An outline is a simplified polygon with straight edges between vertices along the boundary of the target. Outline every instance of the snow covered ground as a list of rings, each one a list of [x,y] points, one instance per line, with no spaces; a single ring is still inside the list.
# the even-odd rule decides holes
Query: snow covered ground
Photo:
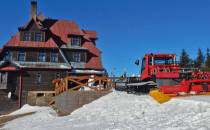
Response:
[[[156,102],[150,97],[147,95],[143,95],[141,96],[137,95],[127,94],[123,92],[113,92],[108,95],[101,98],[75,111],[69,116],[61,117],[56,116],[56,114],[51,108],[45,107],[35,107],[25,106],[20,110],[15,113],[22,113],[25,111],[37,111],[35,114],[14,120],[5,125],[3,129],[10,130],[67,130],[71,129],[76,130],[142,130],[149,129],[156,130],[160,130],[164,129],[173,130],[185,129],[194,130],[192,129],[206,130],[210,129],[210,97],[197,97],[177,99],[173,99],[168,102],[161,105]]]

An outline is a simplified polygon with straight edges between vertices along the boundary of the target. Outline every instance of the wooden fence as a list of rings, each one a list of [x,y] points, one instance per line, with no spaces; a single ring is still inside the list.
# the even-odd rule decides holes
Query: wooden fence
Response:
[[[97,91],[103,91],[111,88],[112,87],[113,87],[112,81],[107,77],[103,77],[95,76],[94,77],[88,76],[68,76],[63,79],[59,79],[53,80],[53,83],[55,87],[55,95],[57,95],[64,92],[69,91],[69,92],[81,90],[85,88],[89,88],[90,90]]]

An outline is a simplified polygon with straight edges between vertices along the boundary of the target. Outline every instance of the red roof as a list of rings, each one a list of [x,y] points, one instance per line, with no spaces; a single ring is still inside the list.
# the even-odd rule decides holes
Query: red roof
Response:
[[[101,61],[101,53],[99,49],[95,47],[95,45],[90,42],[85,42],[83,45],[84,48],[87,48],[90,53],[93,54],[93,55],[86,65],[84,66],[87,68],[104,69],[103,68]]]
[[[1,71],[16,71],[17,70],[16,67],[10,66],[6,67],[0,68]]]
[[[48,41],[44,42],[23,41],[20,40],[20,35],[19,31],[14,37],[12,37],[6,45],[7,46],[13,46],[18,47],[16,46],[25,47],[41,47],[52,48],[56,48],[60,45],[57,45],[61,43],[64,44],[68,44],[70,41],[69,35],[80,35],[84,37],[87,41],[90,41],[90,38],[96,38],[96,31],[86,30],[81,30],[80,28],[75,22],[66,20],[56,20],[48,19],[46,20],[42,23],[36,20],[32,19],[30,19],[30,21],[24,26],[20,28],[25,29],[31,24],[29,23],[34,22],[40,30],[41,27],[45,28],[49,28],[49,29],[52,33],[54,36],[51,37]],[[59,41],[55,41],[55,39],[57,40],[61,40]]]
[[[84,42],[83,46],[82,44],[83,47],[88,49],[90,53],[91,53],[96,56],[100,56],[100,50],[97,48],[96,48],[94,44],[90,42]]]
[[[13,36],[5,46],[8,47],[29,47],[38,48],[36,47],[41,48],[39,47],[46,48],[58,48],[58,46],[52,38],[51,38],[45,42],[41,42],[27,41],[21,41],[20,38],[20,33],[18,33],[14,36]]]
[[[51,28],[50,26],[50,30],[53,31],[51,32],[57,36],[59,36],[63,42],[68,43],[69,43],[69,37],[67,36],[72,35],[83,35],[81,36],[85,35],[81,30],[77,24],[75,22],[71,21],[64,20],[61,20],[57,21]]]
[[[86,33],[90,38],[97,38],[97,34],[96,31],[92,30],[83,30],[85,34]]]
[[[5,46],[6,47],[23,47],[42,48],[57,48],[63,44],[68,44],[70,41],[69,35],[79,35],[84,37],[85,41],[82,46],[82,47],[87,48],[90,53],[94,55],[93,56],[88,62],[86,65],[86,68],[92,68],[99,69],[103,69],[103,67],[101,61],[100,50],[97,48],[96,48],[94,44],[91,40],[91,38],[97,38],[96,33],[96,31],[88,30],[81,30],[80,28],[75,22],[66,20],[60,20],[46,19],[42,22],[33,19],[29,19],[31,20],[23,27],[20,29],[27,29],[27,28],[30,24],[30,23],[34,21],[38,28],[41,29],[39,28],[49,29],[52,35],[51,36],[46,42],[23,41],[20,40],[20,34],[19,32],[9,40]]]
[[[89,61],[85,66],[86,68],[95,69],[103,69],[102,63],[101,62],[100,57],[92,57]]]

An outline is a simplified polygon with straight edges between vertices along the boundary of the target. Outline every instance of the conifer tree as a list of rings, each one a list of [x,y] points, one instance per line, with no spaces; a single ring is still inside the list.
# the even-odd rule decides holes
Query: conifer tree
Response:
[[[206,56],[205,67],[209,69],[210,69],[210,51],[208,47],[207,50]]]
[[[181,55],[180,58],[180,67],[184,68],[189,67],[190,61],[190,60],[189,56],[185,50],[186,49],[182,49]]]
[[[198,68],[202,68],[203,63],[204,65],[205,59],[205,58],[200,48],[199,47],[197,57],[195,61],[195,67]]]

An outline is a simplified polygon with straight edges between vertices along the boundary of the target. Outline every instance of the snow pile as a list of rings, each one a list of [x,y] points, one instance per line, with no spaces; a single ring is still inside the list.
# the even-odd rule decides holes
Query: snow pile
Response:
[[[49,111],[53,111],[51,108],[47,107],[32,106],[31,106],[27,104],[25,105],[20,109],[9,114],[10,115],[15,115],[28,113],[35,112]]]
[[[130,130],[159,129],[157,130],[166,129],[174,130],[185,129],[210,129],[210,103],[206,101],[207,102],[196,101],[192,99],[173,99],[166,103],[161,105],[156,102],[150,97],[146,95],[141,96],[128,94],[121,92],[114,92],[97,100],[73,112],[71,115],[63,117],[57,117],[55,113],[52,109],[48,108],[43,109],[36,113],[25,117],[14,120],[5,125],[4,129],[19,130],[48,130],[46,129],[55,130],[65,130],[69,129],[78,130],[96,130],[100,129],[105,130]],[[194,97],[199,100],[201,97]]]
[[[3,129],[26,130],[28,129],[29,130],[29,128],[37,125],[41,125],[43,123],[49,123],[47,122],[51,120],[55,120],[55,119],[57,115],[55,111],[52,108],[48,107],[40,107],[36,106],[24,105],[21,109],[14,112],[8,115],[13,115],[24,114],[32,112],[35,112],[35,114],[31,115],[16,119],[16,120],[9,122],[10,123],[5,126],[7,128],[3,128]]]

